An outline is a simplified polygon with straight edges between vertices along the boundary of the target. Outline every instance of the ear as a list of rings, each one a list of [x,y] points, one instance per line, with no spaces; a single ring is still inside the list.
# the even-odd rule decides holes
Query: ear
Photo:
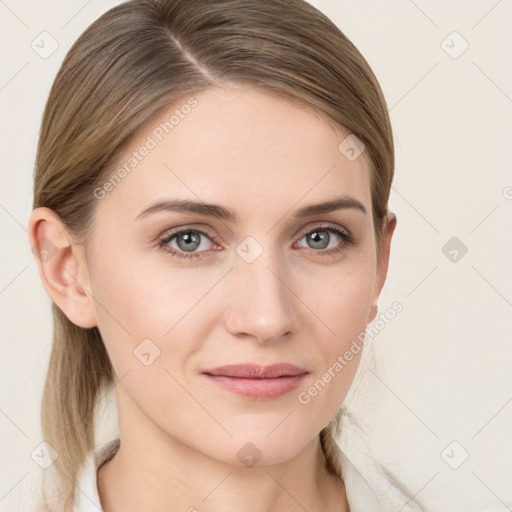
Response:
[[[29,240],[43,285],[47,293],[72,323],[80,327],[89,328],[97,325],[92,295],[90,291],[90,281],[84,251],[84,246],[77,244],[58,215],[51,209],[44,207],[40,207],[33,210],[29,222]]]
[[[371,308],[368,318],[368,323],[370,323],[376,318],[378,310],[378,300],[386,279],[388,269],[391,241],[397,223],[397,219],[394,213],[389,212],[384,222],[386,223],[383,232],[382,249],[377,262],[377,267],[376,278],[374,287],[374,291]]]

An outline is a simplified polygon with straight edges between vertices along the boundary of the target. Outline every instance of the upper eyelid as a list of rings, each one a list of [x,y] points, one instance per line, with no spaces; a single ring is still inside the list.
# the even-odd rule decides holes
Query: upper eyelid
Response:
[[[332,222],[327,221],[325,222],[319,221],[319,223],[308,228],[302,228],[295,232],[294,237],[300,236],[301,238],[305,235],[315,230],[315,229],[336,230],[340,231],[344,233],[348,236],[352,236],[352,232],[348,229],[343,226],[337,224]]]
[[[181,233],[192,231],[195,231],[205,235],[213,239],[217,238],[211,229],[202,227],[201,228],[190,226],[183,226],[185,227],[180,227],[168,229],[158,236],[159,241],[171,239]]]

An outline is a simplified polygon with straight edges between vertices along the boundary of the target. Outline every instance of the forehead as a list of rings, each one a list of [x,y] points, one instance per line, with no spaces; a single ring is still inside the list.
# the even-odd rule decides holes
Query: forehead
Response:
[[[149,203],[165,197],[191,198],[229,205],[233,210],[255,207],[270,214],[270,205],[282,206],[286,210],[303,199],[307,203],[345,194],[356,198],[369,206],[371,197],[368,165],[365,158],[349,159],[340,148],[349,133],[335,128],[312,108],[298,102],[251,87],[228,86],[210,88],[192,97],[185,97],[153,114],[133,135],[123,148],[106,178],[122,175],[101,202],[100,207],[105,213],[122,212],[132,219]]]

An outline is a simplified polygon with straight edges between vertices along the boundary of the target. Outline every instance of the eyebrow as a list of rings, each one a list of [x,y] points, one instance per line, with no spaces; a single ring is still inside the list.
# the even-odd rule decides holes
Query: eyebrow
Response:
[[[137,215],[136,219],[140,219],[145,217],[152,213],[162,211],[171,211],[194,214],[198,214],[225,221],[236,222],[238,217],[234,211],[219,205],[192,200],[169,199],[156,202],[145,209]],[[295,219],[300,219],[319,214],[323,214],[343,209],[354,209],[359,211],[366,215],[367,211],[364,205],[353,197],[343,196],[328,201],[309,205],[302,208],[297,211],[294,216]]]

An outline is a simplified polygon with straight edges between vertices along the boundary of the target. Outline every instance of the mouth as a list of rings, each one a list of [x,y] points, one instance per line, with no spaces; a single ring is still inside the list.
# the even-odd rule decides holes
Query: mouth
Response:
[[[250,398],[261,399],[267,399],[280,397],[296,389],[308,374],[307,370],[288,363],[279,363],[266,366],[261,366],[253,364],[243,364],[229,365],[207,370],[202,372],[211,382],[224,389],[236,394]]]

